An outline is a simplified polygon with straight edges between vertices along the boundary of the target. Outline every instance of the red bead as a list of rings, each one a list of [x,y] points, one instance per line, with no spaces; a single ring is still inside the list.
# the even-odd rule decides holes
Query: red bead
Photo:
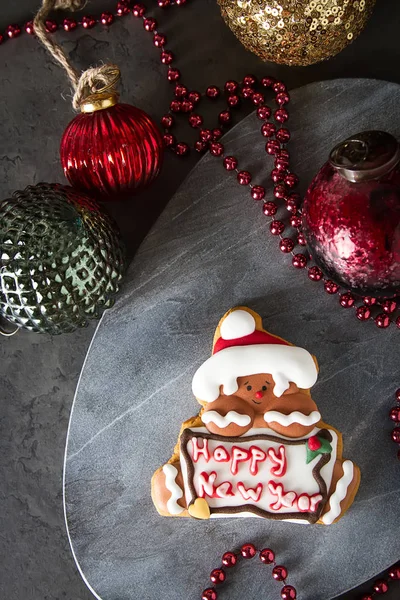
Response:
[[[225,110],[220,113],[218,118],[219,118],[220,123],[224,124],[228,124],[231,122],[232,118],[232,116],[229,110]]]
[[[333,294],[332,295],[337,293],[339,289],[339,285],[337,285],[334,281],[330,280],[326,280],[324,284],[325,291],[329,294]]]
[[[167,73],[167,77],[170,82],[174,82],[178,80],[181,76],[179,69],[173,68],[169,68]]]
[[[251,181],[252,177],[250,173],[247,171],[239,171],[238,176],[237,174],[237,179],[240,185],[249,185]]]
[[[268,123],[264,123],[261,128],[261,132],[264,137],[271,137],[275,134],[276,130],[276,126],[272,123],[266,122]]]
[[[270,88],[273,86],[276,81],[276,79],[272,77],[263,77],[261,80],[261,84],[263,87]]]
[[[182,6],[186,4],[187,0],[175,0],[175,4],[178,6]]]
[[[292,227],[297,228],[299,228],[301,225],[301,217],[297,215],[292,215],[290,219],[290,223]]]
[[[400,580],[400,566],[394,566],[389,570],[388,575],[391,580]]]
[[[285,172],[275,168],[271,172],[271,178],[274,183],[279,183],[283,181],[285,176]]]
[[[33,21],[30,21],[26,23],[24,27],[25,27],[25,31],[30,35],[33,35],[34,33],[34,26]]]
[[[164,115],[161,120],[161,125],[166,128],[168,128],[172,127],[174,123],[174,119],[172,115],[166,114],[168,115]]]
[[[11,39],[15,38],[19,36],[21,32],[21,28],[16,24],[12,24],[8,26],[5,31],[6,35]]]
[[[249,543],[242,545],[242,546],[240,551],[243,558],[248,559],[249,559],[253,558],[256,554],[256,549],[254,545],[250,543]]]
[[[199,103],[201,98],[201,94],[199,92],[195,91],[191,91],[188,96],[188,99],[195,105]]]
[[[144,19],[143,24],[144,29],[149,32],[153,32],[157,27],[157,22],[154,18],[150,17]]]
[[[236,169],[238,164],[238,160],[233,156],[228,156],[224,158],[223,164],[225,169],[229,171]]]
[[[120,0],[117,4],[116,10],[117,8],[117,14],[120,16],[124,16],[131,12],[130,11],[129,1],[127,0]]]
[[[165,134],[163,137],[164,142],[165,146],[169,147],[173,146],[176,142],[176,139],[174,135],[170,134]]]
[[[400,328],[400,315],[398,318],[397,316],[396,323],[397,328]]]
[[[384,300],[386,301],[382,302],[381,306],[384,312],[388,314],[392,314],[396,309],[397,308],[397,304],[396,301],[392,300]]]
[[[207,144],[204,142],[200,141],[196,141],[194,145],[195,150],[200,153],[205,151],[207,148]]]
[[[72,18],[65,18],[63,21],[63,29],[68,32],[75,30],[77,28],[78,24],[76,20]],[[128,11],[129,13],[129,9],[128,7]]]
[[[384,328],[382,329],[389,327],[390,323],[390,319],[388,315],[384,313],[379,313],[375,318],[375,324],[376,324],[378,328]]]
[[[48,18],[45,22],[45,27],[47,32],[49,33],[53,33],[57,31],[58,29],[58,25],[56,21],[49,19]]]
[[[285,158],[281,157],[276,157],[274,163],[276,169],[284,172],[288,169],[289,165],[289,160]]]
[[[287,568],[281,565],[278,565],[273,568],[272,573],[272,577],[277,581],[284,581],[287,577],[288,573]]]
[[[277,207],[276,203],[271,201],[268,201],[264,203],[263,208],[263,213],[267,216],[271,216],[275,215],[277,211]]]
[[[167,40],[166,36],[163,34],[156,33],[153,38],[153,42],[154,46],[161,48],[162,47],[166,44]]]
[[[172,100],[170,104],[170,110],[173,112],[177,113],[181,111],[182,105],[181,101],[177,100]]]
[[[248,98],[252,98],[254,91],[250,86],[246,86],[242,88],[242,96],[247,99]]]
[[[275,559],[275,555],[272,549],[268,548],[265,548],[260,551],[260,559],[264,564],[268,564],[268,565],[273,563]]]
[[[276,121],[283,124],[284,123],[289,119],[289,115],[286,109],[282,108],[278,109],[274,112],[274,117]]]
[[[210,576],[210,580],[216,585],[224,582],[226,578],[225,572],[221,569],[215,569],[211,572]]]
[[[254,200],[258,201],[262,200],[265,196],[265,188],[262,186],[258,185],[254,185],[251,190],[251,195]]]
[[[158,0],[158,6],[161,8],[166,8],[170,6],[171,4],[171,0]]]
[[[185,156],[189,154],[190,150],[190,149],[187,143],[183,142],[180,142],[176,144],[175,151],[178,156]]]
[[[243,86],[253,86],[256,84],[257,80],[255,76],[251,74],[249,74],[244,77],[242,82]]]
[[[212,131],[212,137],[213,141],[217,141],[218,140],[223,136],[223,132],[222,130],[218,128],[214,128]]]
[[[366,321],[370,318],[371,314],[371,313],[370,309],[366,306],[361,306],[356,308],[356,315],[359,320],[362,321]]]
[[[276,96],[275,100],[279,106],[282,106],[286,104],[290,101],[290,97],[288,93],[286,92],[279,92]]]
[[[93,28],[96,24],[96,20],[93,16],[89,15],[86,15],[82,17],[82,21],[81,21],[83,28],[88,29],[89,29]]]
[[[201,141],[206,142],[211,141],[212,139],[212,131],[209,129],[201,129],[199,134],[200,138]]]
[[[264,104],[265,99],[263,94],[261,93],[254,93],[252,97],[252,101],[255,106],[260,106]]]
[[[288,160],[289,160],[290,156],[288,150],[283,148],[282,148],[278,154],[277,154],[276,158],[282,158]]]
[[[171,64],[174,58],[174,56],[172,52],[168,51],[162,51],[160,57],[161,62],[166,65],[167,65]]]
[[[100,20],[101,23],[106,26],[110,26],[114,21],[114,16],[111,12],[107,11],[105,11],[101,13]]]
[[[281,184],[278,184],[274,186],[273,193],[275,198],[282,199],[286,197],[287,192],[285,186]]]
[[[297,239],[297,243],[302,246],[306,246],[307,244],[307,242],[305,236],[301,231],[298,235]]]
[[[194,104],[189,100],[188,99],[184,99],[181,104],[181,110],[183,113],[187,113],[192,112],[194,108]]]
[[[372,297],[364,297],[363,300],[365,305],[368,306],[372,306],[376,304],[377,300],[376,298]]]
[[[230,94],[235,94],[239,88],[239,83],[233,80],[228,80],[225,84],[224,88],[227,93]]]
[[[201,115],[195,114],[193,114],[189,116],[189,123],[191,127],[196,128],[201,126],[203,122],[203,117],[202,119]]]
[[[238,107],[240,103],[240,97],[236,94],[228,96],[227,100],[227,104],[232,108]]]
[[[294,214],[296,214],[298,209],[298,204],[294,198],[288,198],[286,201],[286,209],[290,212]]]
[[[285,182],[286,186],[292,189],[298,185],[299,181],[299,180],[298,176],[293,173],[290,173],[285,176]]]
[[[309,268],[308,272],[308,276],[310,280],[315,281],[319,281],[323,278],[323,274],[322,270],[318,267],[316,266],[312,266],[314,267]]]
[[[217,600],[217,594],[214,588],[208,588],[204,590],[202,594],[202,600]]]
[[[269,140],[266,144],[265,149],[267,153],[271,155],[275,155],[280,149],[280,145],[278,141],[276,140]]]
[[[290,238],[282,238],[280,242],[280,246],[279,244],[280,250],[284,253],[289,253],[293,250],[295,245],[292,239]]]
[[[395,396],[397,401],[400,402],[400,388],[396,390]]]
[[[388,590],[388,585],[385,580],[381,579],[374,581],[373,587],[374,591],[378,594],[383,594],[387,592]]]
[[[296,590],[293,586],[289,585],[285,585],[282,589],[281,592],[281,596],[282,600],[296,600],[297,595]]]
[[[353,306],[355,301],[355,299],[353,295],[349,292],[346,292],[340,295],[340,305],[345,308],[349,308]]]
[[[283,143],[287,143],[290,139],[290,133],[288,129],[286,128],[280,128],[276,133],[276,138],[279,142]]]
[[[400,444],[400,428],[398,427],[396,427],[391,433],[391,437],[393,442]]]
[[[182,84],[178,83],[175,86],[175,88],[174,93],[176,98],[182,98],[187,96],[188,92],[188,91],[187,87]]]
[[[373,596],[372,596],[368,594],[366,595],[365,595],[360,599],[363,600],[373,600]]]
[[[221,143],[217,142],[214,142],[210,143],[210,153],[214,156],[218,157],[222,155],[224,150],[224,146]]]
[[[396,407],[392,408],[389,414],[391,420],[398,423],[399,421],[400,423],[400,407]]]
[[[271,110],[268,106],[264,105],[263,106],[259,106],[257,110],[257,115],[259,119],[264,120],[268,119],[271,115]]]
[[[132,14],[136,17],[139,18],[143,17],[146,11],[146,8],[144,4],[142,3],[135,3],[133,6],[132,10]]]
[[[223,553],[222,559],[222,563],[225,567],[230,568],[234,567],[236,565],[237,561],[237,556],[232,552],[227,552]]]
[[[285,226],[283,222],[276,220],[275,220],[271,222],[270,226],[270,230],[273,235],[281,235],[283,232],[285,228]]]
[[[307,257],[303,254],[300,253],[295,255],[294,256],[292,260],[292,265],[296,268],[301,269],[306,267],[307,263]]]
[[[220,91],[218,87],[216,86],[209,86],[206,91],[206,94],[209,98],[214,99],[218,98],[220,94]]]
[[[273,91],[277,94],[281,92],[286,92],[286,86],[283,82],[277,81],[273,84]]]

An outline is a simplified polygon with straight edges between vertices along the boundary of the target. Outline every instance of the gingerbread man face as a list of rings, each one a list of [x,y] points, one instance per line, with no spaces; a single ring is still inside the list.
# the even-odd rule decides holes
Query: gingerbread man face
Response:
[[[210,433],[229,436],[241,435],[253,428],[268,427],[278,433],[291,437],[301,437],[310,432],[321,417],[308,389],[315,383],[317,376],[317,365],[315,359],[304,349],[295,347],[262,329],[262,323],[257,323],[258,315],[247,310],[237,309],[226,315],[217,329],[213,349],[213,356],[204,363],[197,372],[193,380],[193,390],[198,400],[204,407],[202,419]]]

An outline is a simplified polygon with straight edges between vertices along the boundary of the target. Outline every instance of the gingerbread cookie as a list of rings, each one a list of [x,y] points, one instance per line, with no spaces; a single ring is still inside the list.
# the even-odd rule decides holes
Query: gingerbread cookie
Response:
[[[152,499],[159,513],[164,516],[192,516],[200,519],[235,516],[254,516],[308,524],[317,522],[328,525],[338,520],[352,503],[360,481],[360,470],[351,460],[342,460],[342,437],[337,430],[324,423],[309,391],[319,376],[317,361],[309,352],[265,331],[260,315],[245,307],[238,307],[227,312],[219,323],[214,338],[212,355],[195,373],[192,384],[193,393],[202,407],[198,415],[183,424],[174,454],[169,461],[155,472],[152,481]]]

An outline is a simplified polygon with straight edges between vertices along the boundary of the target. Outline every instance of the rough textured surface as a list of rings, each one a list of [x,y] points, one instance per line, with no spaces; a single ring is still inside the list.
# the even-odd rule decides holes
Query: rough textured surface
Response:
[[[328,600],[390,566],[399,557],[400,545],[397,533],[399,481],[395,450],[389,437],[388,402],[397,386],[399,339],[397,330],[379,331],[373,323],[363,325],[303,273],[284,265],[289,260],[278,251],[276,239],[269,235],[260,206],[251,200],[247,189],[241,188],[214,157],[206,157],[191,173],[142,244],[129,271],[125,288],[115,307],[105,314],[89,353],[72,412],[66,463],[66,496],[67,518],[76,558],[90,585],[103,600],[173,599],[177,597],[194,598],[206,581],[207,574],[223,550],[249,540],[276,548],[304,600]],[[203,522],[162,518],[156,513],[150,498],[150,479],[154,470],[169,458],[182,421],[199,410],[191,392],[191,379],[197,367],[209,356],[211,339],[218,320],[229,307],[246,304],[262,315],[266,329],[316,354],[322,371],[312,394],[324,419],[344,433],[344,457],[352,458],[361,467],[362,481],[358,496],[346,517],[333,527],[307,527],[248,519]],[[388,129],[400,136],[400,86],[364,80],[336,81],[309,85],[293,92],[292,119],[294,171],[307,182],[326,159],[331,146],[355,131],[371,128]],[[224,138],[226,153],[235,155],[259,180],[266,166],[257,117],[250,115]],[[251,589],[276,589],[261,569],[253,571]],[[243,597],[249,583],[241,579],[229,590],[230,599]],[[369,548],[373,531],[374,551]]]
[[[53,339],[24,332],[10,339],[1,339],[1,386],[2,404],[0,426],[2,483],[0,491],[1,517],[0,557],[2,566],[0,593],[10,600],[62,600],[88,600],[92,597],[77,573],[67,544],[62,511],[61,482],[62,462],[68,416],[78,376],[94,327],[70,335]],[[398,31],[400,4],[395,0],[381,0],[365,30],[358,40],[333,60],[305,69],[292,69],[264,64],[244,49],[224,24],[215,0],[190,0],[184,9],[158,10],[154,11],[170,41],[169,45],[179,58],[178,65],[189,85],[202,91],[209,82],[221,84],[228,78],[241,78],[246,72],[279,74],[292,88],[310,81],[346,76],[374,77],[400,82]],[[2,44],[0,51],[2,82],[0,89],[1,133],[0,140],[0,189],[2,197],[8,197],[14,190],[39,181],[63,181],[58,156],[58,145],[65,126],[72,117],[69,86],[62,72],[30,36]],[[77,68],[84,68],[101,60],[117,61],[123,73],[123,98],[160,118],[170,100],[170,87],[164,79],[164,69],[158,62],[158,53],[139,23],[130,16],[119,20],[110,29],[99,27],[90,31],[77,30],[73,33],[57,32],[57,37],[63,44]],[[160,181],[135,202],[117,205],[111,208],[132,251],[136,247],[159,211],[166,203],[196,160],[180,161],[168,158]],[[0,30],[10,23],[31,19],[39,2],[35,0],[2,3]],[[97,0],[88,4],[86,12],[98,13],[113,6],[111,0]],[[372,418],[369,426],[377,429],[387,426],[386,410],[380,409],[382,421]],[[183,415],[177,413],[168,433],[168,447],[176,425]],[[391,402],[391,390],[379,392],[380,401]],[[307,126],[312,129],[319,124],[309,112]],[[391,461],[393,448],[389,446],[387,463]],[[380,362],[374,372],[378,382]],[[214,564],[214,552],[206,568]]]

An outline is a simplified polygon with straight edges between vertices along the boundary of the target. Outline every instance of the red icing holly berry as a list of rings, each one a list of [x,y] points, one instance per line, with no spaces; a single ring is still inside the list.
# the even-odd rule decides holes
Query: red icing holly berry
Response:
[[[311,451],[316,451],[321,448],[321,442],[317,436],[315,435],[313,436],[311,436],[308,440],[308,446]]]

